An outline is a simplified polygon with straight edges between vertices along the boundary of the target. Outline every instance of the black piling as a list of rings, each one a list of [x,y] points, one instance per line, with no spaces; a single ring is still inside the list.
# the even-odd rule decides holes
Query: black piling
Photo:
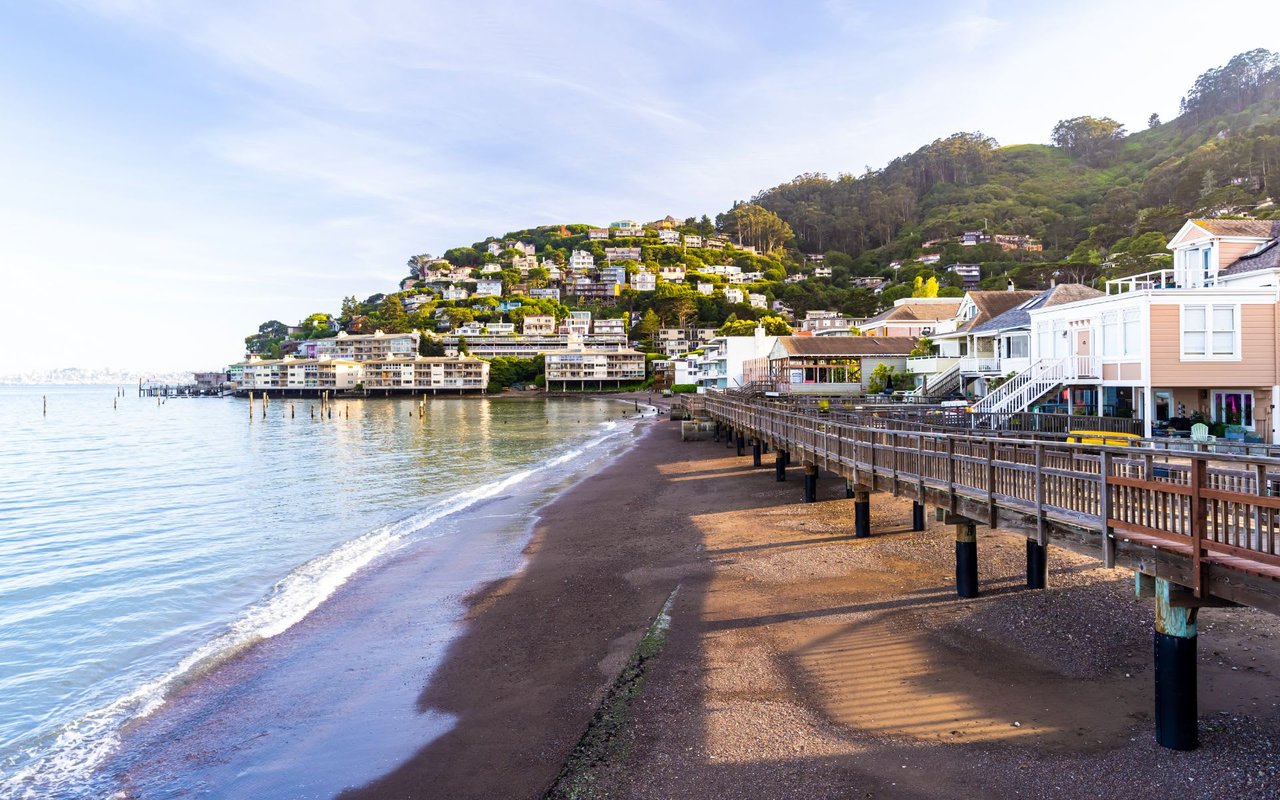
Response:
[[[785,453],[780,450],[775,450],[775,475],[777,483],[786,481],[786,468]]]
[[[817,487],[818,469],[816,465],[804,464],[803,499],[804,503],[812,503],[816,501]]]
[[[854,538],[865,538],[871,536],[870,491],[855,490],[854,494],[855,526]]]
[[[1028,538],[1026,542],[1026,559],[1027,571],[1026,584],[1028,589],[1044,589],[1047,584],[1047,546],[1039,544],[1036,540]]]
[[[1184,752],[1198,748],[1197,714],[1197,666],[1196,657],[1197,641],[1196,608],[1172,606],[1174,587],[1168,580],[1155,579],[1156,619],[1154,635],[1155,721],[1157,742],[1164,747]]]
[[[925,505],[919,502],[913,502],[912,507],[912,531],[923,531],[926,529],[925,518]]]
[[[761,467],[762,463],[762,446],[759,440],[754,440],[752,445],[753,465],[755,467]]]
[[[956,547],[956,586],[958,596],[962,598],[974,598],[978,596],[978,571],[976,529],[976,524],[971,522],[958,522],[955,527]]]
[[[736,454],[740,457],[744,455],[745,441],[745,436],[740,432],[737,433],[735,438],[736,446]]]

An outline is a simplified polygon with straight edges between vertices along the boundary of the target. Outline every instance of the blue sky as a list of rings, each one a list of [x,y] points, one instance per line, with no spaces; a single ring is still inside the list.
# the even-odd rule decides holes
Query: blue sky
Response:
[[[67,0],[0,4],[0,310],[12,331],[39,331],[38,347],[9,348],[0,363],[0,374],[42,367],[101,366],[158,370],[211,368],[239,358],[243,336],[270,317],[292,322],[314,311],[336,311],[342,296],[389,291],[405,273],[405,259],[532,225],[710,214],[803,172],[860,172],[957,130],[980,130],[1006,144],[1046,141],[1055,121],[1080,114],[1109,115],[1138,130],[1153,110],[1170,119],[1195,75],[1243,50],[1276,43],[1240,37],[1239,19],[1280,19],[1270,2],[1235,2],[1231,15],[1191,2],[716,2],[377,2],[193,0]]]

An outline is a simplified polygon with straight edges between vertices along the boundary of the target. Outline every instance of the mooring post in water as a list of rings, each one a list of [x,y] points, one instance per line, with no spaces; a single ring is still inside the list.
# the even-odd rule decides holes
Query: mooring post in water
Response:
[[[924,531],[926,527],[925,522],[925,507],[923,503],[917,502],[913,502],[912,507],[912,531]]]
[[[1155,724],[1157,742],[1163,747],[1184,751],[1196,749],[1198,745],[1197,718],[1197,613],[1200,603],[1195,600],[1191,591],[1166,580],[1137,572],[1134,585],[1139,596],[1154,594],[1156,602],[1154,636]]]
[[[957,520],[955,524],[956,584],[958,596],[962,598],[973,598],[978,596],[978,571],[976,525],[973,521]]]
[[[753,462],[753,466],[757,468],[761,466],[762,456],[762,446],[760,440],[756,439],[753,439],[752,448]]]
[[[855,525],[855,538],[863,538],[870,537],[871,533],[870,492],[865,490],[855,490],[854,495]]]
[[[775,477],[777,482],[784,482],[786,479],[786,463],[784,450],[775,450]]]
[[[812,503],[816,501],[818,472],[818,468],[816,464],[806,462],[803,466],[804,471],[803,488],[803,501],[806,503]]]
[[[42,395],[42,403],[43,405],[42,414],[47,417],[47,395]]]
[[[1047,546],[1039,543],[1036,539],[1028,538],[1026,542],[1026,560],[1027,568],[1026,585],[1028,589],[1044,589],[1047,584]]]

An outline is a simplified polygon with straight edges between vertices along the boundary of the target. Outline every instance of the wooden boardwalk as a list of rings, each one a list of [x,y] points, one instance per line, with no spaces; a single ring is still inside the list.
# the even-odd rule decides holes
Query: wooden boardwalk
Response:
[[[871,414],[843,413],[836,418],[716,395],[692,400],[690,405],[724,426],[846,480],[859,491],[888,491],[944,510],[951,517],[1020,532],[1042,545],[1053,543],[1184,587],[1201,604],[1215,599],[1280,613],[1280,459],[1138,447],[1098,447],[1010,432],[965,432],[926,424],[917,418],[895,418],[890,408]]]

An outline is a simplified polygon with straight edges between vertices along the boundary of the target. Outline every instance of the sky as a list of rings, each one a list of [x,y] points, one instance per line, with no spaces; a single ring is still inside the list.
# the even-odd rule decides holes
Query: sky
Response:
[[[337,312],[342,297],[392,291],[407,272],[406,259],[535,225],[711,215],[804,172],[860,173],[953,132],[979,130],[1005,144],[1047,141],[1055,121],[1084,114],[1113,117],[1136,131],[1153,111],[1170,120],[1195,76],[1245,50],[1280,44],[1262,39],[1280,18],[1273,0],[1232,2],[1232,14],[1215,13],[1201,2],[862,2],[858,0],[674,2],[664,0],[519,2],[404,0],[52,0],[0,3],[0,312],[14,344],[0,352],[0,374],[69,366],[165,371],[213,369],[241,358],[244,337],[270,318],[292,323],[315,311]]]

